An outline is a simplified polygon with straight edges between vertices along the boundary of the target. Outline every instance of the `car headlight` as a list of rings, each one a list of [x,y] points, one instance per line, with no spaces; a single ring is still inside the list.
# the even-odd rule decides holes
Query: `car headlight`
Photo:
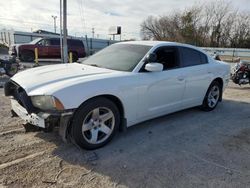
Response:
[[[56,97],[52,96],[40,95],[42,96],[31,96],[31,99],[33,106],[42,110],[64,110],[64,106],[63,105]]]

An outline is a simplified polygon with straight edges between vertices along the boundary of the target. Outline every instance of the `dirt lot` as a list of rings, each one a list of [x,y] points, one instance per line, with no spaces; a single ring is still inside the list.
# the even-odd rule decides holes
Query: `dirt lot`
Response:
[[[0,87],[0,187],[117,187],[186,187],[223,187],[227,188],[234,187],[250,187],[250,86],[241,87],[230,84],[224,95],[224,100],[213,112],[203,112],[196,108],[187,110],[142,123],[130,128],[124,133],[119,133],[112,142],[105,147],[94,151],[81,150],[71,144],[64,144],[56,132],[52,133],[34,132],[25,133],[20,118],[11,118],[9,99],[3,96],[3,89]]]

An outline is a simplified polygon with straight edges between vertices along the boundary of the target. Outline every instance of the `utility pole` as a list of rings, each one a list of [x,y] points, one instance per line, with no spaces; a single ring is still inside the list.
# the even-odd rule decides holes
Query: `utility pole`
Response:
[[[64,63],[63,51],[63,47],[62,32],[62,0],[60,0],[60,48],[61,62]]]
[[[67,63],[68,61],[68,53],[67,38],[67,0],[63,0],[63,45],[64,63]]]
[[[96,37],[95,36],[95,28],[92,28],[92,38]]]
[[[56,22],[57,16],[52,15],[52,17],[54,21],[54,31],[56,34]]]

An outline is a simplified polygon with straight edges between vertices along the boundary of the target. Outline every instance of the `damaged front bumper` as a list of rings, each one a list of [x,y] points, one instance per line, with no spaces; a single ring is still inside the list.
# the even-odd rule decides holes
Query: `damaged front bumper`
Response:
[[[44,129],[49,129],[55,127],[59,127],[59,134],[62,138],[64,142],[68,141],[67,135],[68,137],[68,128],[72,115],[73,115],[73,111],[57,113],[48,113],[44,112],[32,113],[28,113],[28,112],[23,106],[19,104],[17,100],[11,98],[11,103],[12,113],[13,111],[16,116],[18,116],[25,121],[25,122]]]
[[[11,99],[11,107],[14,112],[22,119],[28,123],[42,128],[46,128],[45,121],[50,115],[50,114],[41,112],[37,114],[33,113],[29,114],[26,109],[19,104],[15,99]]]
[[[68,132],[68,128],[74,111],[74,109],[72,109],[61,111],[51,111],[45,112],[34,107],[29,96],[27,94],[25,90],[20,86],[16,83],[14,81],[10,80],[4,85],[4,88],[5,96],[9,96],[11,101],[11,105],[12,111],[13,116],[18,116],[22,119],[28,124],[30,124],[43,129],[47,132],[51,131],[55,127],[59,127],[59,133],[62,137],[64,141],[67,141]]]

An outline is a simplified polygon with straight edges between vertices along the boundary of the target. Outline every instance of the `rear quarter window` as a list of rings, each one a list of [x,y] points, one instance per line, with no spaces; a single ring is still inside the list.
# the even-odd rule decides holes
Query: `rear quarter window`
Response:
[[[60,45],[60,39],[50,39],[50,45],[56,45],[56,46]]]
[[[68,45],[74,47],[84,47],[83,42],[80,40],[68,40]]]
[[[181,65],[182,67],[193,66],[204,64],[208,63],[207,56],[204,54],[194,49],[183,47],[181,47]]]

